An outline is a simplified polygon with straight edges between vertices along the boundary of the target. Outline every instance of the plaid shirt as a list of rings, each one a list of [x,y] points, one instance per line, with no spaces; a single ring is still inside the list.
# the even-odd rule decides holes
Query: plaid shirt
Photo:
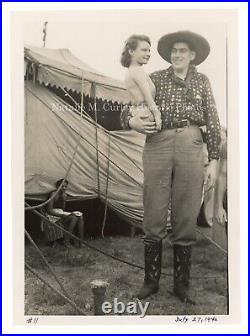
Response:
[[[220,125],[214,98],[208,78],[203,74],[197,72],[195,66],[191,65],[189,68],[185,81],[175,76],[172,66],[167,69],[162,70],[152,73],[150,77],[156,88],[156,92],[155,101],[162,115],[162,128],[165,129],[170,127],[171,123],[183,119],[187,119],[193,124],[200,126],[206,126],[206,137],[209,159],[219,159],[220,129]],[[126,129],[129,129],[128,122],[130,117],[128,109],[124,109],[121,114],[121,126]]]

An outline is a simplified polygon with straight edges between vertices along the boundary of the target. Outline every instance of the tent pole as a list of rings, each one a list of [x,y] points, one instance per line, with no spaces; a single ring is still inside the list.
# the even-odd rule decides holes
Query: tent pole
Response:
[[[81,91],[81,108],[80,115],[82,119],[83,111],[83,98],[84,92],[83,94],[84,87],[84,83],[83,70],[82,72],[82,76]]]
[[[43,32],[42,30],[43,34],[43,47],[47,46],[46,45],[46,41],[47,31],[47,26],[48,22],[46,20],[44,23]]]
[[[96,146],[96,151],[97,169],[97,186],[98,196],[100,199],[100,182],[99,165],[99,154],[98,137],[98,119],[96,101],[96,83],[92,83],[91,94],[92,92],[92,97],[94,101],[94,106],[95,124],[95,128]]]
[[[104,239],[104,233],[106,222],[107,216],[108,200],[108,196],[109,178],[110,164],[110,160],[111,142],[111,136],[109,132],[108,139],[108,148],[107,163],[107,167],[106,184],[105,201],[104,215],[102,223],[102,227],[101,234]]]

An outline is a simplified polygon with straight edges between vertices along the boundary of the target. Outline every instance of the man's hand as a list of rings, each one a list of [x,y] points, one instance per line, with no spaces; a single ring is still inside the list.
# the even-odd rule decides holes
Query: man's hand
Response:
[[[217,176],[217,160],[211,160],[207,168],[205,175],[204,183],[205,191],[209,191],[211,189],[215,187]]]
[[[130,128],[140,133],[145,134],[150,134],[157,133],[156,124],[155,122],[152,122],[148,120],[149,115],[142,116],[141,114],[141,116],[137,114],[129,120],[129,124]]]
[[[227,214],[224,208],[222,207],[224,206],[221,206],[215,209],[215,219],[219,222],[217,223],[224,224],[226,221],[227,223]]]
[[[162,123],[161,114],[159,113],[155,113],[154,116],[155,117],[156,129],[158,131],[160,131],[162,127]]]

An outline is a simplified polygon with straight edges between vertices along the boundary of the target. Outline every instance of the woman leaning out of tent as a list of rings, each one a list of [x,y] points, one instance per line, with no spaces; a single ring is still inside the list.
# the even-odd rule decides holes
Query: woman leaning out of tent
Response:
[[[65,180],[58,194],[56,194],[54,198],[55,190],[49,196],[51,199],[47,207],[46,216],[50,221],[50,222],[55,223],[63,228],[72,234],[77,227],[78,234],[80,239],[83,239],[83,231],[84,225],[82,213],[78,211],[70,212],[65,212],[66,194],[66,190],[68,186],[68,182],[69,181]],[[67,247],[71,247],[71,236],[65,233],[59,228],[52,224],[44,223],[44,230],[47,241],[49,245],[54,246],[58,244],[56,243],[61,243]],[[56,182],[56,189],[58,189],[61,184],[63,180],[61,179]],[[81,246],[80,242],[78,245]]]

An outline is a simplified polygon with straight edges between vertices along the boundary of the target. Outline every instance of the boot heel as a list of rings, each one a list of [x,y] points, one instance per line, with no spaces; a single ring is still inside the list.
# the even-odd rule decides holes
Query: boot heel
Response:
[[[155,286],[144,284],[143,286],[139,292],[139,293],[134,296],[140,300],[145,299],[150,296],[150,295],[155,294],[158,292],[159,288],[158,282],[157,284],[153,285]]]

